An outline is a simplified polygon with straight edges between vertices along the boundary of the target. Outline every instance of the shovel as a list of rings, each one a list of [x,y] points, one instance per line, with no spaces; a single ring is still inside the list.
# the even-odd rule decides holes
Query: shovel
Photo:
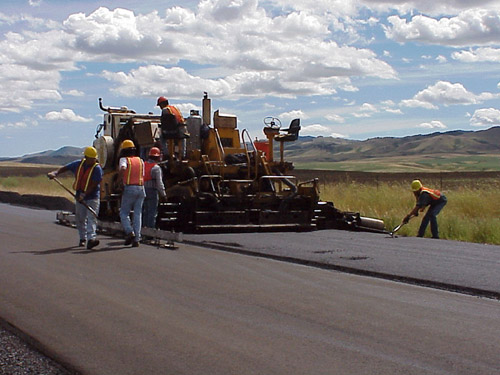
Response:
[[[63,188],[75,198],[75,200],[77,199],[75,193],[74,193],[65,186],[62,183],[62,182],[55,177],[53,178],[51,178],[55,181]],[[93,208],[89,206],[82,200],[83,201],[77,201],[80,203],[86,208],[97,218],[98,218],[98,215]]]
[[[414,215],[410,216],[408,222],[404,223],[406,222],[403,221],[398,225],[389,233],[392,238],[394,238],[394,234],[399,230],[401,229],[401,227],[408,223],[411,218],[417,216],[418,216],[418,212],[417,215]]]

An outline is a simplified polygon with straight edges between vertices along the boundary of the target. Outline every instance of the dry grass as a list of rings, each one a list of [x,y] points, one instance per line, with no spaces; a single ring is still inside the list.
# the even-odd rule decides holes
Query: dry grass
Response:
[[[441,238],[471,242],[495,244],[500,244],[500,191],[498,183],[494,184],[487,182],[482,184],[472,180],[470,187],[465,180],[460,186],[442,191],[448,199],[448,203],[438,216],[438,220]],[[336,207],[342,210],[359,212],[364,216],[373,217],[383,219],[386,224],[386,229],[390,230],[400,223],[402,219],[415,205],[415,199],[406,180],[405,182],[398,182],[373,184],[351,183],[344,182],[327,184],[323,186],[321,196],[323,200],[333,201]],[[397,233],[403,236],[415,236],[420,222],[420,218],[414,218]],[[429,227],[426,235],[431,235]]]
[[[5,191],[13,191],[22,194],[38,194],[50,196],[63,196],[61,197],[71,198],[68,192],[67,192],[54,181],[49,180],[46,176],[37,176],[33,177],[19,176],[11,176],[9,177],[0,177],[0,190]],[[58,180],[62,182],[67,188],[71,189],[74,179],[70,173],[65,177],[58,177]]]

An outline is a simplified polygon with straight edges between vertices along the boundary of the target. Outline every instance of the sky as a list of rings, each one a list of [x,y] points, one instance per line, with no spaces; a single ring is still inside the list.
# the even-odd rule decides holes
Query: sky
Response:
[[[238,116],[238,129],[247,129],[253,138],[264,138],[262,131],[265,116],[278,117],[286,129],[293,118],[301,118],[301,135],[338,137],[361,140],[376,137],[396,137],[456,130],[476,131],[500,124],[500,0],[264,0],[155,0],[2,0],[0,4],[0,157],[12,157],[69,146],[85,147],[92,144],[97,126],[102,123],[103,113],[98,106],[98,98],[103,98],[104,106],[127,107],[139,113],[159,113],[156,98],[164,95],[188,117],[191,109],[200,109],[204,91],[212,100],[212,109]]]

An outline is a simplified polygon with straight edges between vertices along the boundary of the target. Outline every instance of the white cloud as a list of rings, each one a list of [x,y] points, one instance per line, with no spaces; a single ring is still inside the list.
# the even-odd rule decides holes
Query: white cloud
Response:
[[[311,136],[325,135],[329,134],[330,130],[328,127],[318,124],[313,124],[311,125],[303,126],[301,129],[301,135],[313,135]]]
[[[36,126],[38,126],[38,122],[36,120],[30,119],[25,118],[25,119],[15,122],[8,122],[4,124],[0,124],[0,129],[9,128],[26,128]]]
[[[343,134],[339,133],[330,133],[329,136],[335,138],[348,138],[348,135]]]
[[[418,93],[411,99],[401,101],[400,105],[404,107],[420,107],[430,109],[437,109],[439,105],[443,105],[447,106],[452,105],[467,105],[478,104],[486,100],[490,100],[500,95],[485,92],[478,95],[468,91],[466,89],[461,83],[452,83],[444,81],[439,81],[434,85],[426,88]]]
[[[30,69],[24,66],[20,66],[13,64],[0,64],[0,112],[18,112],[29,109],[34,101],[56,101],[62,99],[58,91],[58,87],[60,79],[59,73],[55,71],[39,71]]]
[[[447,62],[447,58],[445,56],[441,55],[440,55],[436,58],[436,62],[437,61],[440,63],[445,63]]]
[[[498,10],[492,10],[477,8],[473,8],[460,12],[456,17],[444,17],[437,19],[423,15],[416,15],[409,21],[396,15],[388,17],[388,21],[392,25],[385,27],[385,32],[387,37],[401,43],[411,41],[415,41],[424,43],[454,46],[482,45],[497,44],[500,37],[500,14]]]
[[[285,112],[280,114],[279,117],[283,119],[290,120],[297,118],[303,119],[307,119],[309,117],[301,110],[291,110],[293,111]]]
[[[496,48],[489,47],[480,48],[465,50],[453,53],[452,56],[453,59],[468,63],[473,62],[496,62],[496,63],[500,62],[500,49]]]
[[[397,77],[396,71],[369,49],[335,43],[334,32],[341,30],[346,34],[356,31],[356,27],[364,27],[353,18],[357,13],[358,4],[338,0],[336,8],[325,13],[317,9],[331,9],[331,1],[323,1],[312,8],[306,5],[284,6],[291,11],[269,12],[256,0],[242,1],[204,0],[193,10],[177,6],[169,8],[162,14],[156,12],[137,14],[130,10],[118,8],[111,10],[102,6],[89,14],[75,13],[62,22],[20,16],[10,17],[0,15],[7,23],[19,25],[22,31],[6,33],[0,43],[0,63],[26,70],[26,84],[39,74],[52,75],[53,80],[43,88],[31,87],[32,100],[25,101],[26,90],[9,90],[13,99],[6,100],[10,105],[0,105],[0,111],[10,110],[17,111],[29,108],[37,100],[60,100],[59,85],[61,72],[78,70],[87,62],[125,63],[132,62],[144,65],[129,71],[103,72],[102,76],[115,83],[114,92],[126,96],[143,96],[156,95],[164,91],[164,77],[175,83],[168,90],[175,96],[185,98],[191,97],[204,90],[221,97],[263,96],[294,97],[301,95],[332,95],[339,89],[351,92],[358,91],[349,78],[366,76],[392,80]],[[172,75],[173,70],[155,64],[170,65],[176,64],[181,60],[190,62],[192,66],[202,65],[206,70],[178,71],[180,78]],[[376,21],[371,17],[365,25]],[[348,18],[337,18],[348,13]],[[32,6],[40,2],[31,0]],[[47,90],[53,94],[50,99]]]
[[[75,114],[73,110],[69,109],[62,109],[60,112],[54,111],[49,112],[45,114],[44,119],[51,121],[55,121],[76,122],[92,122],[93,120],[94,119],[85,118],[81,116]]]
[[[70,96],[78,97],[82,97],[85,96],[85,93],[82,91],[74,89],[71,90],[63,92],[63,94]]]
[[[448,127],[445,125],[440,121],[434,120],[435,121],[420,123],[422,124],[416,125],[419,127],[431,129],[444,129]]]
[[[345,123],[345,118],[339,115],[335,114],[329,114],[325,116],[326,119],[333,122],[338,123]]]
[[[477,127],[484,126],[489,126],[500,125],[500,110],[493,108],[486,108],[482,109],[476,110],[470,120],[470,124]]]

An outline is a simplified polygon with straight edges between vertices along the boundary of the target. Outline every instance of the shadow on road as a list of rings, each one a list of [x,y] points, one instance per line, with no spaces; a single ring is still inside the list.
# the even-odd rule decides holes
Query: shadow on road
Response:
[[[126,250],[132,248],[129,246],[124,246],[123,241],[107,242],[106,246],[101,248],[97,247],[93,249],[87,249],[84,247],[78,246],[74,246],[55,249],[27,251],[13,252],[14,253],[26,254],[39,255],[49,255],[67,253],[71,253],[81,255],[103,252],[116,251]]]

